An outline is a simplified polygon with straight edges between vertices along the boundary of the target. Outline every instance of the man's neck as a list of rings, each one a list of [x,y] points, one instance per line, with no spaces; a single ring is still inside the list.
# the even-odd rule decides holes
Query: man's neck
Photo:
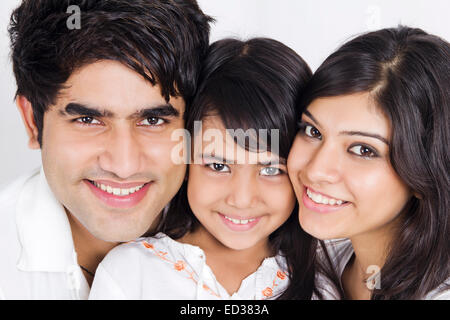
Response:
[[[92,273],[94,275],[98,265],[110,250],[120,243],[114,242],[109,242],[101,240],[93,236],[72,214],[66,211],[70,223],[75,250],[77,253],[78,264],[81,266],[86,279],[91,286],[93,279]]]

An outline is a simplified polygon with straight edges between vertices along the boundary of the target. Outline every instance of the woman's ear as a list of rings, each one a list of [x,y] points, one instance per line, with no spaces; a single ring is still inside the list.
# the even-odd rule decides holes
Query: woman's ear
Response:
[[[421,200],[423,200],[423,198],[419,193],[415,192],[413,192],[413,196],[418,199]]]
[[[39,132],[35,122],[33,109],[31,103],[26,97],[22,96],[18,96],[16,99],[16,104],[19,111],[21,115],[29,139],[28,143],[28,147],[32,149],[40,149],[40,145],[38,141],[38,136]]]

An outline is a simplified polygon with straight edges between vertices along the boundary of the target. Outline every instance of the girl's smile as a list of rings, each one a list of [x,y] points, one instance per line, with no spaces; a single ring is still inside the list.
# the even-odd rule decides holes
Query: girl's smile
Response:
[[[236,147],[241,150],[237,154],[245,154],[245,159],[250,159],[249,152],[235,143],[233,139],[227,139],[227,133],[220,118],[216,116],[209,116],[202,122],[205,132],[212,128],[220,130],[223,134],[224,141],[219,144],[222,148],[215,148],[214,154],[208,154],[205,150],[211,147],[206,142],[202,143],[204,149],[194,155],[196,161],[189,166],[188,185],[187,191],[190,207],[202,226],[225,246],[233,249],[240,250],[253,247],[259,243],[268,241],[268,236],[284,223],[290,215],[295,205],[295,197],[287,174],[286,165],[275,155],[269,154],[269,158],[260,159],[259,164],[239,164],[234,156]],[[195,139],[204,139],[196,135]]]

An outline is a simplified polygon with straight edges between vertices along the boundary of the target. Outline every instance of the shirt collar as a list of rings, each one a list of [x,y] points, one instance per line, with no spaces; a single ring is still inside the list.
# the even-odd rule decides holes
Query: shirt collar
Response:
[[[39,173],[26,182],[19,196],[16,215],[16,219],[19,237],[22,249],[18,263],[18,268],[23,271],[62,272],[66,272],[69,267],[75,265],[77,260],[72,237],[70,225],[65,211],[60,202],[56,199],[47,182],[43,168]]]

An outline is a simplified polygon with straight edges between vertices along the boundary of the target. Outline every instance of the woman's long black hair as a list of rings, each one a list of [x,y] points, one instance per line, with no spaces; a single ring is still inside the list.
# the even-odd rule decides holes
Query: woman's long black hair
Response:
[[[318,98],[345,95],[360,92],[370,92],[381,110],[390,120],[392,131],[390,150],[390,161],[395,171],[412,191],[414,195],[409,201],[400,214],[401,222],[392,241],[387,259],[381,270],[381,289],[375,289],[372,294],[372,299],[420,299],[443,283],[450,275],[450,226],[449,222],[450,204],[450,157],[449,153],[450,137],[450,47],[447,41],[418,29],[400,26],[396,28],[384,29],[362,35],[348,42],[327,58],[318,69],[304,91],[301,100],[301,108],[306,109],[311,102]],[[448,285],[441,288],[448,290]],[[384,202],[390,199],[379,199]],[[342,298],[346,298],[342,290]]]
[[[218,115],[227,129],[268,129],[279,129],[279,157],[287,159],[291,145],[297,133],[296,120],[299,113],[298,106],[300,94],[311,76],[311,71],[305,62],[292,50],[278,41],[265,38],[255,38],[244,42],[233,39],[226,39],[215,42],[211,46],[201,74],[200,85],[190,110],[186,115],[186,127],[193,137],[194,122],[204,119],[207,115]],[[314,290],[314,265],[316,241],[300,228],[298,221],[298,206],[296,205],[288,220],[268,238],[274,252],[279,252],[286,257],[291,285],[278,299],[310,299]],[[187,198],[187,183],[185,182],[171,203],[160,230],[175,239],[195,230],[199,223],[190,209]],[[270,149],[271,142],[269,138],[265,143]],[[248,142],[244,147],[248,150]]]

